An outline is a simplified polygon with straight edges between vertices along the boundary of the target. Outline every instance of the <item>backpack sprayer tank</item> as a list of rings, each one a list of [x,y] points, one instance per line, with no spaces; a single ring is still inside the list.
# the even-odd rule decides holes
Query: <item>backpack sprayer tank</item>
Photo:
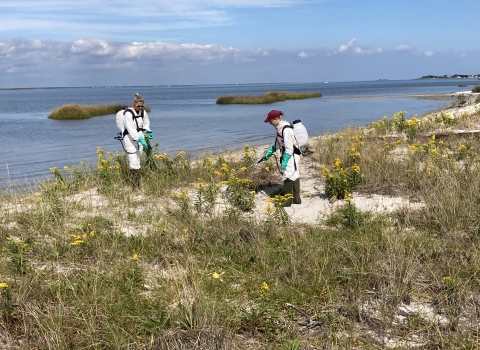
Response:
[[[301,122],[302,121],[298,119],[292,122],[294,130],[295,137],[299,145],[299,147],[302,153],[306,152],[307,147],[306,146],[308,142],[308,133],[305,127]]]
[[[124,117],[125,109],[121,109],[123,110],[118,111],[116,115],[116,124],[123,138],[123,133],[125,129],[124,121]]]

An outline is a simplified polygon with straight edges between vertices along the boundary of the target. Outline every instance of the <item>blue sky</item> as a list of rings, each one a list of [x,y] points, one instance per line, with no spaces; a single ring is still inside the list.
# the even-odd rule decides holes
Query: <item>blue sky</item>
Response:
[[[387,79],[410,79],[429,74],[480,74],[480,50],[476,30],[480,0],[254,0],[141,0],[137,1],[117,0],[0,0],[0,88],[49,86],[136,85],[340,81]]]

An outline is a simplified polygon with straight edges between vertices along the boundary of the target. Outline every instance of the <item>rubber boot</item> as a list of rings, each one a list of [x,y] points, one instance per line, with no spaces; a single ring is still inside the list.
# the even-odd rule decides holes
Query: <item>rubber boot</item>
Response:
[[[140,186],[140,169],[130,169],[130,183],[132,188],[134,189],[138,189]]]
[[[295,180],[293,184],[293,193],[294,197],[293,200],[293,204],[301,204],[300,191],[300,178],[299,178]]]
[[[293,196],[294,183],[295,182],[289,179],[285,179],[287,180],[284,180],[284,185],[282,193],[282,195],[292,194]],[[284,202],[283,207],[290,207],[292,203],[292,198]]]

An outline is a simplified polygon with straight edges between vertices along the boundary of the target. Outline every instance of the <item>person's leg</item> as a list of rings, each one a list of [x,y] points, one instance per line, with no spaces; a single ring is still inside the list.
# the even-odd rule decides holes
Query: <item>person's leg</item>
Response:
[[[130,183],[132,188],[136,189],[140,187],[140,169],[130,169]]]
[[[138,151],[132,154],[128,154],[129,165],[130,169],[129,176],[129,181],[132,188],[138,188],[140,185],[140,152]]]
[[[293,197],[294,181],[290,180],[291,179],[287,179],[285,180],[284,181],[284,185],[283,189],[282,194],[283,195],[291,194]],[[285,207],[290,207],[292,203],[292,198],[285,201],[286,202],[282,205]]]
[[[293,193],[294,197],[293,200],[293,204],[301,204],[300,189],[300,178],[297,178],[293,183]]]

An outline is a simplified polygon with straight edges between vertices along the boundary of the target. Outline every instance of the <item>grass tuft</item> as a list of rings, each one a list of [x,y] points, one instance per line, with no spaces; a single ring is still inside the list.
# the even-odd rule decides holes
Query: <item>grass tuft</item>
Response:
[[[312,98],[317,98],[322,97],[322,94],[317,92],[313,93],[306,93],[304,92],[300,93],[286,92],[278,91],[280,92],[271,91],[262,96],[238,96],[232,95],[222,96],[218,97],[216,103],[219,104],[269,104],[282,101],[289,100],[301,99]]]
[[[49,119],[64,120],[89,119],[90,117],[99,116],[109,115],[117,113],[120,110],[126,106],[119,104],[112,104],[108,105],[104,104],[91,106],[87,105],[71,104],[67,104],[56,108],[52,111],[48,117]],[[149,112],[151,109],[147,106],[145,110]]]

